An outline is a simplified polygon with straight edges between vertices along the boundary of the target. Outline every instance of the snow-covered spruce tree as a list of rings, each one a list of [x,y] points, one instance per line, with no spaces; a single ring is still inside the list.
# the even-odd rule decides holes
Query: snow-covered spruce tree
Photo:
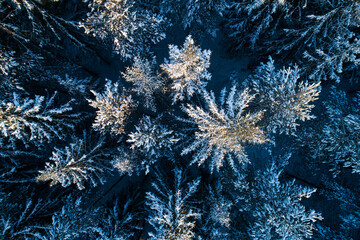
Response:
[[[333,42],[330,46],[323,49],[316,49],[316,51],[313,55],[308,52],[304,52],[304,57],[308,59],[315,67],[311,70],[310,79],[319,80],[324,80],[329,79],[339,83],[341,79],[340,76],[345,71],[351,70],[360,65],[360,58],[358,57],[360,53],[360,40],[354,36],[356,35],[351,32],[350,36],[338,36]]]
[[[319,120],[318,126],[305,130],[300,139],[301,143],[310,149],[312,158],[316,159],[320,159],[325,163],[329,164],[334,177],[336,177],[341,171],[341,167],[350,167],[354,173],[360,174],[360,96],[351,100],[348,99],[344,91],[332,88],[329,94],[328,100],[323,103],[326,110],[325,116]]]
[[[255,185],[253,189],[255,198],[253,202],[255,203],[255,209],[253,210],[254,222],[250,230],[250,235],[255,239],[279,239],[294,240],[305,239],[312,236],[314,228],[313,223],[322,219],[321,215],[312,210],[308,211],[300,202],[303,197],[308,198],[317,190],[295,185],[295,181],[283,183],[280,181],[280,177],[282,170],[273,163],[265,172],[259,171],[257,175]]]
[[[5,97],[9,98],[12,93],[21,90],[23,90],[27,83],[32,83],[36,81],[48,81],[44,79],[49,77],[49,69],[44,69],[44,57],[28,49],[22,51],[18,49],[16,51],[10,50],[4,48],[0,50],[1,54],[0,59],[0,94]],[[13,47],[11,45],[10,49]]]
[[[113,167],[118,170],[122,174],[139,174],[145,170],[145,174],[149,173],[150,169],[159,158],[165,156],[170,156],[174,142],[175,144],[178,140],[172,130],[168,130],[165,126],[160,123],[160,117],[153,120],[148,116],[144,116],[140,121],[139,125],[135,126],[135,131],[128,134],[127,142],[131,144],[130,147],[126,146],[122,146],[118,148],[118,151],[112,162]]]
[[[118,82],[113,84],[109,81],[106,82],[104,93],[98,93],[92,90],[91,91],[95,96],[95,100],[88,99],[89,105],[97,109],[97,115],[93,124],[93,128],[101,132],[110,132],[111,134],[118,135],[122,134],[124,132],[125,122],[131,111],[135,106],[135,104],[132,99],[131,95],[127,96],[119,90]]]
[[[5,49],[1,49],[0,54],[0,72],[1,76],[7,76],[12,73],[11,72],[12,68],[18,66],[18,62],[16,60],[14,56],[15,55],[15,51],[6,51]]]
[[[164,176],[157,174],[157,180],[151,184],[154,188],[153,192],[147,192],[147,200],[146,204],[151,210],[148,221],[153,228],[153,231],[149,233],[149,239],[158,240],[166,240],[170,239],[175,240],[189,240],[193,239],[194,235],[195,220],[200,217],[199,211],[196,207],[191,205],[191,198],[196,193],[198,185],[200,184],[200,177],[192,181],[188,182],[184,175],[183,171],[175,167],[174,172],[174,183],[169,183]]]
[[[172,103],[174,104],[178,101],[188,100],[197,92],[204,90],[207,83],[206,81],[211,79],[211,74],[207,70],[210,65],[210,60],[211,50],[206,50],[202,51],[199,47],[194,44],[194,41],[190,35],[188,35],[183,46],[180,50],[177,46],[169,45],[169,60],[165,59],[165,63],[160,66],[168,75],[172,82],[170,86],[172,93],[173,99]]]
[[[131,68],[129,67],[126,68],[126,72],[121,74],[125,80],[132,83],[133,87],[132,91],[134,92],[142,98],[144,98],[143,103],[145,107],[152,110],[152,111],[156,111],[155,100],[155,95],[163,91],[165,79],[160,76],[155,70],[156,62],[155,56],[152,61],[139,57],[135,57],[133,61],[133,65]]]
[[[97,239],[94,234],[90,229],[95,226],[97,209],[84,209],[83,203],[81,198],[76,198],[69,196],[63,200],[66,201],[60,210],[53,213],[51,219],[51,223],[44,225],[40,223],[36,223],[36,225],[30,226],[24,236],[29,237],[24,239],[45,240],[56,240],[60,239],[65,240],[69,240],[81,238],[90,239]]]
[[[195,0],[160,0],[160,12],[166,16],[169,16],[169,18],[173,19],[177,22],[179,22],[183,25],[184,29],[188,28],[191,29],[197,25],[199,25],[204,29],[208,31],[214,31],[215,26],[212,25],[216,22],[216,19],[223,15],[223,13],[227,5],[227,0],[201,0],[203,1]]]
[[[175,138],[172,130],[168,130],[165,126],[161,124],[159,117],[153,120],[148,116],[144,116],[140,121],[139,125],[135,126],[135,132],[130,132],[127,142],[131,143],[130,149],[137,150],[141,152],[148,158],[158,158],[164,155],[165,151],[172,151],[172,145],[179,140]]]
[[[276,32],[278,25],[288,17],[292,6],[289,0],[239,0],[241,1],[234,2],[228,7],[227,14],[226,23],[229,33],[228,33],[235,43],[235,49],[240,50],[245,46],[250,46],[254,50],[261,37],[267,35],[272,35]]]
[[[316,222],[315,225],[316,230],[313,235],[313,238],[316,239],[328,239],[341,240],[345,240],[354,239],[350,237],[348,233],[344,232],[340,232],[333,229],[325,225],[321,225],[321,222]]]
[[[30,228],[40,220],[38,219],[48,213],[49,207],[54,203],[49,200],[46,201],[41,199],[37,200],[33,200],[33,196],[28,196],[30,195],[28,191],[29,190],[28,186],[24,187],[24,185],[21,189],[23,194],[15,194],[2,192],[2,186],[0,192],[0,237],[5,240],[12,239],[35,239],[33,238],[27,238],[31,232]]]
[[[222,167],[226,157],[231,167],[236,168],[238,164],[245,164],[249,161],[244,151],[244,144],[266,143],[267,139],[264,132],[257,124],[263,117],[263,111],[253,112],[246,111],[248,106],[254,99],[256,95],[250,95],[248,89],[239,92],[235,84],[226,97],[226,89],[222,90],[220,101],[220,105],[217,104],[213,93],[204,91],[203,96],[208,109],[204,109],[198,106],[193,106],[188,104],[183,109],[188,115],[193,123],[197,125],[198,129],[195,133],[195,139],[188,147],[184,148],[181,154],[184,155],[194,151],[192,164],[197,163],[201,165],[208,159],[211,172],[216,168],[218,170]]]
[[[73,129],[77,121],[76,118],[79,118],[79,114],[72,113],[72,109],[71,105],[73,101],[67,103],[58,107],[54,107],[55,103],[56,93],[49,99],[44,98],[46,97],[36,95],[34,99],[26,98],[22,98],[18,94],[14,93],[11,101],[4,101],[0,102],[0,132],[3,137],[14,143],[21,141],[26,146],[33,144],[40,147],[44,142],[49,142],[55,139],[64,139],[68,130]]]
[[[96,227],[92,227],[92,231],[93,231],[99,235],[96,239],[99,240],[125,240],[136,239],[137,232],[140,232],[141,228],[138,223],[143,221],[143,217],[141,215],[138,210],[140,206],[136,206],[136,199],[129,197],[127,199],[123,200],[116,199],[110,206],[105,206],[102,208],[100,208],[100,212],[104,212],[98,218],[99,221]]]
[[[308,49],[311,54],[317,51],[324,51],[329,48],[331,48],[334,43],[339,37],[346,41],[351,38],[352,33],[351,28],[355,28],[360,26],[360,17],[359,19],[360,4],[358,1],[350,0],[334,0],[332,1],[320,0],[318,1],[308,1],[305,14],[304,13],[305,18],[303,18],[299,29],[286,29],[287,38],[287,42],[278,45],[277,49],[278,53],[295,48],[299,51],[300,50]]]
[[[21,42],[22,45],[35,49],[38,46],[44,47],[45,46],[58,47],[58,45],[53,43],[66,38],[71,40],[71,41],[79,46],[84,46],[71,32],[70,28],[76,28],[76,26],[73,22],[55,15],[51,7],[47,7],[44,5],[53,5],[58,0],[49,0],[45,1],[35,0],[4,0],[0,2],[0,7],[2,11],[0,11],[0,32],[4,33],[7,36],[12,38],[17,42]],[[0,40],[5,40],[8,38],[5,37]]]
[[[146,174],[149,170],[150,166],[151,166],[158,160],[154,158],[147,158],[142,155],[139,151],[135,151],[130,149],[126,146],[120,146],[117,150],[117,154],[116,154],[111,162],[112,165],[114,169],[118,170],[118,171],[121,175],[126,174],[130,175],[134,174],[138,174],[143,173],[144,169]]]
[[[267,132],[278,133],[295,134],[296,128],[299,124],[296,122],[299,120],[304,121],[314,118],[310,113],[314,105],[310,104],[317,99],[320,93],[320,82],[311,84],[304,82],[299,82],[300,76],[300,71],[297,66],[276,70],[273,59],[269,56],[269,61],[265,64],[263,63],[256,69],[254,74],[248,78],[246,84],[254,90],[256,94],[255,103],[258,104],[265,109],[265,124]]]
[[[89,0],[90,12],[85,20],[79,24],[84,28],[86,34],[91,34],[111,43],[115,52],[119,54],[122,58],[127,59],[140,55],[144,55],[150,51],[150,45],[158,43],[161,40],[165,38],[166,18],[156,14],[138,9],[134,6],[137,1],[129,0]]]
[[[337,205],[340,211],[339,218],[342,220],[337,224],[341,223],[340,226],[341,232],[350,239],[350,235],[353,234],[355,236],[360,226],[360,205],[358,201],[359,197],[359,192],[353,191],[353,189],[346,188],[338,183],[334,180],[324,179],[323,183],[325,187],[321,191],[320,189],[320,194],[330,201],[336,201]]]
[[[89,78],[78,78],[65,74],[65,76],[59,76],[55,75],[54,77],[59,84],[66,89],[66,91],[70,93],[73,96],[80,96],[87,97],[90,93],[89,89],[94,85],[94,82]]]
[[[99,183],[103,184],[105,181],[103,176],[105,171],[109,171],[111,170],[106,162],[109,154],[103,149],[105,143],[103,138],[101,137],[96,141],[92,141],[90,137],[87,137],[85,133],[83,138],[75,138],[72,144],[62,149],[55,148],[50,158],[50,162],[47,162],[44,170],[39,171],[39,174],[36,178],[37,181],[50,181],[50,187],[60,183],[63,187],[67,187],[74,183],[79,190],[83,190],[87,183],[95,187]]]
[[[210,186],[206,190],[206,196],[202,205],[204,207],[202,216],[199,224],[200,232],[197,239],[201,240],[204,239],[219,239],[228,240],[233,239],[230,233],[231,218],[230,217],[230,211],[233,206],[233,202],[226,197],[223,193],[223,187],[220,182],[217,182],[214,188]]]

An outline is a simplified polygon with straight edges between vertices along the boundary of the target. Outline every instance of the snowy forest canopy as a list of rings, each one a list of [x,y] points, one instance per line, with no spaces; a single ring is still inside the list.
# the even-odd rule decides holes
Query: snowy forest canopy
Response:
[[[360,2],[356,0],[59,0],[0,0],[0,239],[75,239],[127,240],[140,239],[168,240],[303,239],[333,239],[339,240],[360,239],[360,64]]]

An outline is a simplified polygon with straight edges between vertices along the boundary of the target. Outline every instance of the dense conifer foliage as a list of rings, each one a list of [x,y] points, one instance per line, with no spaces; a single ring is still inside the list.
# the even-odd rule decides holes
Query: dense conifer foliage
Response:
[[[360,2],[355,0],[57,0],[0,0],[0,239],[9,240],[116,240],[154,239],[171,240],[242,240],[359,239],[360,224],[360,87]]]

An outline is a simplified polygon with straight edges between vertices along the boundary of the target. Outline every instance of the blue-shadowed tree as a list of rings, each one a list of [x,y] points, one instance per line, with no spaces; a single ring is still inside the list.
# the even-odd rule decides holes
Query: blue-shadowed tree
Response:
[[[280,178],[282,171],[280,167],[274,164],[264,171],[258,171],[253,188],[254,196],[254,208],[252,213],[255,221],[251,224],[250,234],[253,239],[298,239],[305,239],[311,237],[315,229],[313,223],[324,218],[313,210],[307,210],[300,202],[302,198],[308,198],[317,190],[296,185],[295,180],[293,181],[283,183]]]
[[[113,47],[114,51],[120,55],[123,59],[129,59],[139,55],[147,54],[150,50],[150,46],[157,43],[161,40],[165,38],[165,30],[168,24],[167,19],[160,15],[147,11],[137,9],[135,5],[136,1],[128,0],[90,0],[89,3],[90,11],[85,19],[80,23],[80,27],[84,28],[86,34],[90,34],[110,43]]]
[[[358,201],[359,193],[350,188],[338,183],[337,179],[333,179],[323,178],[322,181],[324,188],[320,190],[320,195],[326,199],[335,203],[337,207],[333,210],[340,212],[338,214],[339,220],[337,223],[337,231],[335,231],[333,227],[329,229],[325,226],[319,223],[323,230],[324,231],[334,235],[340,239],[351,239],[352,237],[357,235],[358,230],[360,226],[360,206]]]
[[[199,222],[199,227],[198,225],[199,232],[196,239],[202,240],[203,239],[221,239],[225,240],[229,239],[233,239],[231,233],[231,210],[234,204],[229,198],[225,196],[222,184],[219,180],[214,186],[210,186],[204,190],[205,193],[204,200],[202,203],[203,213]]]
[[[306,128],[301,135],[299,140],[301,144],[309,148],[312,159],[319,159],[323,162],[330,165],[330,170],[335,178],[342,170],[342,167],[346,167],[351,168],[352,172],[359,174],[360,172],[360,158],[359,137],[360,123],[359,119],[360,107],[359,95],[353,99],[349,99],[345,92],[337,89],[333,87],[323,105],[325,114],[318,121],[314,123],[312,127]]]
[[[324,50],[332,46],[337,39],[341,38],[345,40],[350,38],[353,34],[351,28],[360,26],[360,19],[358,15],[360,5],[358,1],[348,0],[337,0],[329,1],[321,0],[319,1],[309,1],[303,14],[302,22],[302,26],[296,29],[287,29],[286,31],[288,38],[284,38],[288,41],[287,44],[279,45],[278,52],[295,48],[302,50],[308,49],[312,54],[316,49]]]
[[[29,98],[25,98],[15,93],[10,101],[0,101],[0,133],[6,140],[14,144],[20,142],[27,146],[31,143],[39,147],[43,144],[58,139],[64,140],[69,130],[73,129],[81,115],[73,112],[72,106],[73,100],[57,107],[56,100],[56,92],[51,98],[47,99],[45,97],[37,95],[33,99]]]
[[[223,14],[227,6],[229,1],[225,0],[187,0],[183,1],[177,0],[159,0],[159,6],[160,12],[176,23],[178,23],[183,26],[184,29],[190,29],[190,31],[196,28],[202,31],[200,33],[206,32],[214,36],[216,29],[219,26],[216,25],[223,16]]]
[[[360,40],[356,37],[354,33],[350,33],[349,36],[345,36],[341,35],[336,37],[336,38],[331,45],[323,48],[316,49],[315,53],[304,52],[304,56],[310,63],[310,65],[315,65],[311,67],[309,78],[315,80],[331,80],[337,82],[338,84],[341,80],[342,73],[353,70],[356,70],[360,63],[360,58],[358,57],[360,53]]]
[[[64,18],[58,15],[54,10],[59,1],[55,0],[42,1],[34,0],[5,0],[0,2],[0,31],[6,36],[1,40],[5,40],[11,38],[13,42],[17,42],[26,48],[35,49],[39,46],[44,47],[57,48],[60,46],[54,43],[54,42],[58,43],[66,38],[78,46],[83,47],[84,45],[74,33],[77,28],[75,22]]]
[[[118,197],[114,200],[99,208],[97,216],[97,223],[95,227],[91,227],[91,230],[98,235],[96,239],[107,240],[123,240],[134,239],[138,238],[141,233],[143,229],[144,216],[143,211],[140,205],[143,204],[143,199],[140,199],[140,194],[136,190],[131,192],[126,191],[126,196],[122,197]]]
[[[227,11],[226,25],[228,29],[228,35],[234,42],[236,50],[240,50],[249,45],[251,49],[256,50],[260,41],[260,44],[264,36],[273,36],[279,28],[279,24],[284,22],[288,18],[290,17],[292,6],[291,2],[287,0],[241,0],[232,2],[228,8]]]
[[[95,225],[97,221],[99,214],[99,208],[86,208],[81,197],[77,198],[70,195],[63,199],[65,202],[61,208],[55,212],[51,213],[51,221],[47,223],[35,222],[35,224],[29,226],[25,234],[24,235],[24,239],[47,240],[54,240],[61,239],[68,240],[80,238],[93,239],[98,239],[95,233],[92,229]]]
[[[64,148],[55,148],[52,155],[49,159],[50,161],[46,163],[44,170],[39,171],[39,174],[36,178],[37,181],[51,181],[49,186],[53,186],[60,183],[62,187],[68,187],[74,183],[79,190],[83,190],[88,185],[94,187],[105,182],[105,177],[106,173],[111,171],[110,159],[110,154],[109,150],[105,148],[105,141],[103,137],[93,139],[85,134],[82,138],[74,138],[72,143]]]
[[[310,84],[305,81],[300,81],[300,69],[296,66],[277,70],[274,64],[274,60],[269,56],[269,61],[260,65],[251,76],[247,78],[246,85],[252,89],[256,95],[254,103],[259,105],[259,108],[265,110],[264,122],[265,129],[270,133],[276,133],[295,134],[296,128],[299,125],[298,120],[303,121],[313,119],[314,117],[311,113],[312,108],[314,108],[313,102],[318,99],[320,92],[320,82]]]
[[[1,185],[0,194],[0,235],[2,239],[35,239],[31,238],[33,231],[34,226],[39,226],[41,219],[48,215],[54,205],[56,205],[55,201],[48,199],[36,199],[33,193],[29,192],[30,188],[28,187],[30,186],[23,183],[23,186],[14,191],[10,192],[4,190]],[[22,194],[16,194],[20,190]]]
[[[174,181],[167,181],[164,175],[157,174],[156,179],[152,184],[153,188],[153,192],[147,192],[147,197],[146,205],[149,207],[150,211],[147,221],[153,228],[149,233],[149,239],[164,240],[170,239],[179,240],[184,239],[188,240],[193,239],[195,234],[194,230],[196,223],[196,221],[201,215],[198,209],[193,204],[191,199],[195,194],[200,183],[200,178],[188,182],[182,170],[175,168],[173,172],[174,174]]]

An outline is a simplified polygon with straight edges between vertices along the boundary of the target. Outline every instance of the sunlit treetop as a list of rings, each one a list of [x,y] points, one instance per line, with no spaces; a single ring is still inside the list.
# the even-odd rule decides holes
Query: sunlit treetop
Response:
[[[186,39],[184,45],[180,48],[177,46],[169,45],[169,60],[165,59],[165,63],[160,66],[167,74],[172,81],[170,88],[171,88],[173,99],[173,104],[179,101],[188,100],[197,92],[201,92],[207,84],[207,81],[211,79],[211,74],[207,70],[210,66],[210,60],[211,50],[201,50],[200,47],[196,46],[190,34]]]

